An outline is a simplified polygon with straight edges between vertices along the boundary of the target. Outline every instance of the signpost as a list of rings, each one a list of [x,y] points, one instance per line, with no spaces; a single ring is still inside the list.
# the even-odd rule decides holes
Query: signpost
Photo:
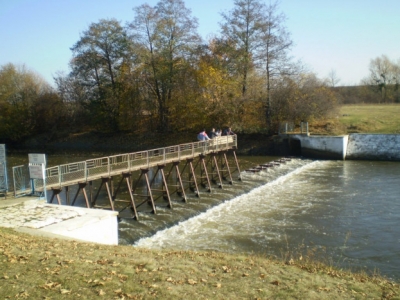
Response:
[[[46,158],[45,154],[39,154],[33,153],[35,154],[28,154],[29,160],[29,164],[42,164],[46,165]]]
[[[47,200],[46,189],[45,166],[46,168],[46,158],[45,154],[28,154],[29,160],[29,171],[30,177],[32,184],[33,194],[35,191],[35,183],[34,185],[35,180],[43,180],[43,189],[44,199]]]

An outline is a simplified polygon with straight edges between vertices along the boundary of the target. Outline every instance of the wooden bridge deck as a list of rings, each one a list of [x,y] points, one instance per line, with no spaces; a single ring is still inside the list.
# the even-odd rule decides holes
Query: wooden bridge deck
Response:
[[[139,170],[198,157],[199,156],[237,148],[237,135],[227,136],[217,137],[211,140],[183,144],[145,151],[115,155],[106,157],[98,158],[46,168],[45,173],[46,178],[42,186],[36,184],[35,189],[38,191],[45,189],[61,189],[66,186],[89,182],[101,178],[114,176]]]

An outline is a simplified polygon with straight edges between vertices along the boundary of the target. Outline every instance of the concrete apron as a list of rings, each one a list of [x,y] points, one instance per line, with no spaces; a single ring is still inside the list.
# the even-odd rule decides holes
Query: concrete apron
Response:
[[[23,197],[15,199],[0,200],[0,227],[13,228],[18,231],[41,236],[52,237],[104,244],[118,245],[118,212],[96,209],[91,209],[46,203],[44,200],[40,200],[36,197]]]

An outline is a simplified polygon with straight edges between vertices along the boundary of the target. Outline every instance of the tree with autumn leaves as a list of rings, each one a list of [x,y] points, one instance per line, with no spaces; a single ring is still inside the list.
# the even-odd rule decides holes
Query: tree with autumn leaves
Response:
[[[105,131],[145,132],[150,130],[160,132],[183,131],[197,131],[204,128],[231,126],[240,132],[275,132],[280,121],[290,119],[296,121],[317,117],[329,113],[335,103],[335,98],[321,80],[303,80],[314,76],[308,72],[304,72],[301,64],[293,62],[289,57],[292,41],[284,25],[285,17],[279,10],[277,2],[267,4],[259,0],[234,0],[232,11],[222,14],[221,31],[205,43],[197,33],[197,20],[186,7],[182,0],[161,0],[154,6],[144,4],[134,8],[132,21],[124,25],[114,19],[103,19],[89,25],[88,29],[83,31],[79,40],[71,47],[70,74],[59,74],[55,77],[56,91],[52,91],[60,102],[61,110],[71,123],[70,128],[90,128]]]

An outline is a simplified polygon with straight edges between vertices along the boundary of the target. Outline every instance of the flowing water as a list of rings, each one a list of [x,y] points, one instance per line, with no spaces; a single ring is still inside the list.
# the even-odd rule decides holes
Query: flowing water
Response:
[[[295,160],[286,164],[259,174],[242,173],[243,185],[254,187],[198,215],[169,228],[158,232],[153,236],[141,239],[134,244],[137,246],[151,248],[170,248],[190,250],[211,250],[238,253],[256,253],[281,257],[288,253],[301,252],[314,253],[329,263],[358,270],[362,269],[371,273],[379,270],[380,274],[396,279],[400,279],[400,164],[391,162],[320,161]],[[229,191],[237,189],[232,186]]]
[[[365,270],[370,273],[376,272],[396,280],[400,279],[400,162],[352,161],[315,161],[303,159],[293,159],[285,164],[256,173],[248,173],[244,169],[276,159],[272,157],[239,157],[242,181],[234,181],[233,185],[224,184],[222,189],[213,186],[212,192],[200,191],[200,198],[188,192],[187,204],[173,195],[172,209],[166,208],[166,202],[157,203],[157,215],[151,214],[149,207],[144,207],[139,214],[139,221],[132,220],[128,211],[122,212],[119,227],[119,243],[155,249],[168,248],[191,250],[209,250],[236,253],[253,253],[281,258],[292,255],[314,255],[328,263],[357,270]],[[121,193],[119,197],[127,197],[127,192]],[[53,159],[52,165],[62,163]]]

